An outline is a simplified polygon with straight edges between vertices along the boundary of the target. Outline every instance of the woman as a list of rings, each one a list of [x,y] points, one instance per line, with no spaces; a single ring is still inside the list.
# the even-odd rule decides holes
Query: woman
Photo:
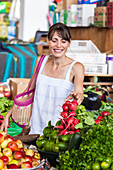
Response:
[[[47,126],[48,121],[51,120],[52,124],[54,125],[57,121],[58,119],[61,106],[64,102],[64,101],[69,100],[73,98],[76,98],[79,105],[83,100],[83,88],[84,72],[84,68],[82,64],[66,56],[66,52],[71,42],[71,37],[69,29],[65,24],[60,23],[56,23],[50,27],[48,34],[47,42],[49,46],[50,53],[51,54],[45,57],[40,69],[39,74],[36,81],[36,86],[33,105],[32,114],[30,122],[31,127],[30,134],[41,134],[45,126]],[[5,130],[7,133],[7,129],[9,118],[11,115],[11,109],[7,114],[2,125],[1,126],[1,130]],[[34,71],[35,72],[39,60],[38,56],[36,63]]]

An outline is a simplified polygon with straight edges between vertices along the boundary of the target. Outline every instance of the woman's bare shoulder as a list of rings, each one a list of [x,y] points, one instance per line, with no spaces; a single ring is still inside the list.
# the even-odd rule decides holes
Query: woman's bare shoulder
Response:
[[[73,66],[74,71],[79,72],[81,70],[83,73],[84,71],[84,65],[82,63],[78,62],[76,62]]]

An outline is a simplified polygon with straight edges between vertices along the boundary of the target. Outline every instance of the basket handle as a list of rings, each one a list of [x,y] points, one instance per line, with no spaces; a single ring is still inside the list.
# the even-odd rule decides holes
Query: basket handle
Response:
[[[36,80],[39,73],[40,68],[43,61],[45,57],[46,56],[42,55],[39,60],[37,67],[33,76],[28,87],[28,91],[27,89],[28,92],[30,88],[34,78],[36,75],[35,81],[35,85],[34,90],[36,87]]]

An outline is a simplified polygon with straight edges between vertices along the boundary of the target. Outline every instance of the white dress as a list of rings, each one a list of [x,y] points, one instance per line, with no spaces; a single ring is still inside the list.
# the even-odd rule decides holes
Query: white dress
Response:
[[[46,62],[47,61],[49,56],[46,56],[41,66],[37,79],[36,84],[36,88],[35,92],[33,105],[32,114],[30,122],[31,127],[30,134],[42,134],[43,132],[44,126],[45,128],[48,124],[48,120],[49,122],[51,119],[51,124],[54,125],[58,121],[61,116],[60,115],[61,107],[64,102],[64,101],[70,93],[70,92],[74,90],[74,84],[68,80],[70,80],[70,74],[72,67],[76,61],[73,61],[70,65],[67,71],[65,79],[59,79],[46,76],[41,74]]]

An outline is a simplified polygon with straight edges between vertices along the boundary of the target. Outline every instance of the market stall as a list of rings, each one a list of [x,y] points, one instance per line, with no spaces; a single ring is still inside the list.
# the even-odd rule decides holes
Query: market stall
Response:
[[[52,120],[47,121],[48,125],[41,129],[43,133],[37,134],[29,134],[30,130],[29,121],[31,117],[31,112],[28,120],[24,122],[27,118],[28,112],[25,110],[32,110],[33,99],[34,95],[34,89],[31,90],[29,95],[26,91],[22,97],[22,94],[28,86],[30,79],[32,76],[36,60],[39,55],[50,55],[49,47],[45,41],[48,31],[35,31],[36,33],[45,33],[40,42],[35,36],[34,42],[23,43],[24,41],[17,39],[13,40],[19,42],[15,44],[7,43],[3,44],[6,49],[10,50],[9,53],[0,53],[1,60],[0,64],[1,68],[6,68],[1,70],[0,81],[0,127],[3,122],[5,116],[15,103],[15,113],[10,118],[8,123],[7,134],[0,130],[0,169],[12,169],[45,170],[43,169],[52,170],[113,170],[113,109],[113,60],[112,49],[113,25],[110,19],[110,15],[113,13],[113,9],[110,11],[113,6],[113,1],[108,2],[108,6],[96,6],[99,0],[92,1],[88,0],[77,0],[79,1],[71,0],[60,1],[57,0],[50,3],[47,17],[49,26],[60,21],[60,22],[69,26],[72,37],[71,43],[65,55],[84,64],[85,72],[83,95],[84,98],[82,103],[78,105],[76,98],[69,100],[58,106],[59,109],[55,107],[54,110],[58,109],[58,118],[54,125],[52,124]],[[25,96],[30,106],[28,108],[25,102],[23,105],[18,105],[23,101]],[[23,117],[16,113],[19,107],[24,114]],[[15,22],[11,22],[10,28],[16,28]],[[38,118],[36,124],[40,124],[39,119]],[[62,50],[56,49],[57,52]],[[40,14],[41,24],[42,22],[41,16]],[[17,103],[15,102],[18,97]],[[46,113],[46,119],[48,115]]]
[[[5,156],[4,149],[12,147],[8,143],[12,142],[17,143],[19,148],[15,150],[12,150],[13,159],[4,164],[9,169],[15,167],[15,168],[19,167],[24,168],[37,169],[41,167],[42,169],[46,168],[50,169],[54,167],[54,169],[73,169],[71,170],[78,169],[94,170],[97,169],[104,169],[107,167],[111,169],[113,165],[112,146],[112,141],[113,136],[112,132],[113,114],[113,103],[106,102],[109,92],[107,88],[96,85],[97,86],[88,86],[84,91],[84,99],[82,104],[78,105],[75,99],[70,101],[65,102],[61,107],[62,111],[59,112],[58,120],[54,126],[51,123],[51,119],[48,123],[48,126],[43,129],[43,135],[38,134],[30,135],[26,131],[27,127],[26,125],[25,133],[22,133],[23,129],[21,128],[10,119],[8,131],[8,136],[6,136],[4,132],[0,131],[1,155],[3,158],[3,165],[5,160],[4,156],[8,158],[7,151]],[[9,96],[0,98],[0,108],[1,116],[0,118],[1,124],[3,120],[5,115],[13,104],[13,100],[11,98],[11,92]],[[33,163],[28,165],[20,165],[19,161],[24,159],[24,162],[31,160],[26,157],[27,151],[30,158],[31,154],[35,152],[35,157],[32,157]],[[21,154],[16,153],[18,149],[21,153],[24,147],[24,155],[22,158]],[[4,90],[2,94],[5,94]],[[106,152],[107,149],[110,152]]]

